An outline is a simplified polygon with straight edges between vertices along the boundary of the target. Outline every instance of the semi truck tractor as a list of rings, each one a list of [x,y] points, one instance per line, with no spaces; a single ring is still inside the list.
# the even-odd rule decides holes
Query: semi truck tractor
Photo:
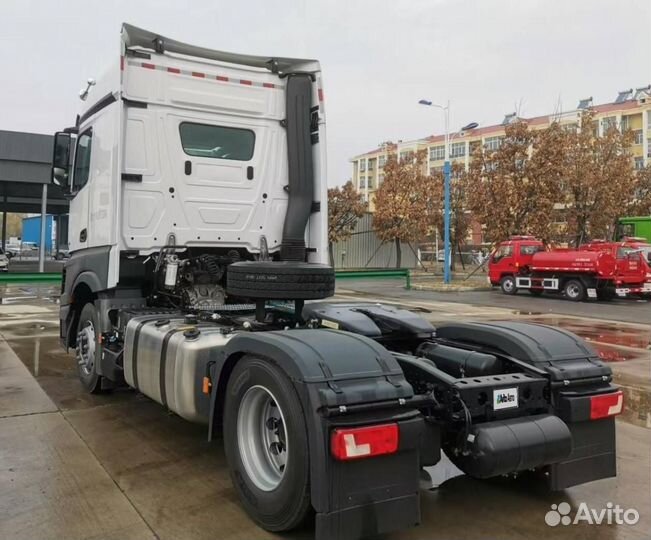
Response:
[[[524,323],[447,323],[436,328],[416,314],[388,304],[332,302],[335,275],[328,261],[325,109],[321,68],[316,60],[237,54],[194,46],[125,24],[110,70],[81,90],[82,106],[74,124],[55,134],[52,179],[70,200],[70,258],[65,262],[60,299],[60,339],[74,354],[80,380],[87,392],[108,394],[117,387],[131,387],[188,421],[204,424],[209,441],[219,432],[236,495],[251,519],[268,531],[291,531],[312,515],[317,539],[358,538],[413,526],[420,522],[419,483],[423,469],[437,465],[443,451],[462,471],[478,479],[523,473],[555,490],[616,475],[615,416],[622,411],[622,392],[611,383],[611,372],[591,347],[576,336],[556,328]]]
[[[541,241],[531,236],[514,236],[498,245],[489,260],[489,281],[494,286],[499,286],[504,294],[514,295],[520,290],[527,290],[536,297],[546,292],[562,293],[568,300],[579,301],[591,299],[606,299],[616,296],[648,297],[651,293],[651,272],[644,249],[625,246],[621,243],[613,244],[596,243],[584,246],[577,250],[571,249],[547,250]]]

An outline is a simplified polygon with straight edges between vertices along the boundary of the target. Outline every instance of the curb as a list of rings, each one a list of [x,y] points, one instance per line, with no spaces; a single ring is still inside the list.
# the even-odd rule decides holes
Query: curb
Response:
[[[429,285],[430,284],[416,284],[412,283],[411,290],[416,290],[438,292],[462,292],[485,291],[489,291],[493,288],[485,285],[457,285],[453,284],[447,285],[442,283]]]

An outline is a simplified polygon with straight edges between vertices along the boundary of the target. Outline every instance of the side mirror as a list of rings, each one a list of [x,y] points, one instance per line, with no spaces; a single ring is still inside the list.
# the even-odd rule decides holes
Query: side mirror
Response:
[[[68,190],[70,182],[69,169],[70,171],[71,143],[72,141],[70,133],[62,132],[55,133],[53,152],[51,182],[66,191]]]

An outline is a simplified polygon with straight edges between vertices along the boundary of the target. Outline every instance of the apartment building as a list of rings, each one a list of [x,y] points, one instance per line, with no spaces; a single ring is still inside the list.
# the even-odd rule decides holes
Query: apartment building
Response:
[[[582,99],[574,110],[566,112],[523,119],[533,128],[543,128],[556,121],[570,129],[576,128],[581,114],[586,108],[592,108],[595,113],[596,128],[600,135],[612,125],[632,130],[635,138],[631,151],[635,168],[642,168],[651,162],[651,85],[639,88],[633,88],[619,92],[614,102],[594,105],[592,98]],[[435,135],[412,141],[385,142],[372,151],[351,158],[352,166],[352,180],[357,190],[362,193],[369,206],[370,212],[374,211],[374,199],[376,191],[384,179],[383,168],[389,153],[397,153],[400,158],[404,158],[417,151],[425,149],[427,153],[427,166],[430,171],[442,170],[444,161],[444,135]],[[467,168],[476,146],[480,145],[489,150],[499,148],[505,132],[505,126],[519,119],[515,113],[506,114],[501,124],[482,127],[458,134],[451,139],[450,156],[452,162],[462,163]]]

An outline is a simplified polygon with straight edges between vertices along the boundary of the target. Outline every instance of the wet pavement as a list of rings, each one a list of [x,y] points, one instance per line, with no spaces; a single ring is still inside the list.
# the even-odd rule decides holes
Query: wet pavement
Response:
[[[205,428],[186,422],[130,389],[92,397],[83,391],[76,377],[74,358],[61,349],[58,342],[57,299],[58,287],[15,286],[0,288],[0,446],[0,539],[210,539],[313,538],[310,526],[289,535],[272,535],[257,528],[241,510],[227,473],[221,441],[206,443]],[[400,302],[432,320],[523,320],[560,326],[587,338],[613,367],[617,383],[626,387],[628,400],[637,404],[618,420],[618,476],[551,494],[525,475],[517,479],[477,481],[463,475],[447,460],[430,470],[436,489],[421,491],[422,523],[419,527],[383,537],[387,539],[526,539],[539,537],[595,540],[648,538],[651,527],[651,427],[649,423],[650,353],[651,327],[639,324],[579,318],[561,313],[541,313],[507,308],[405,298]],[[582,501],[598,511],[610,502],[638,510],[642,518],[637,525],[579,525],[548,527],[543,520],[551,505],[569,501],[574,512]],[[357,297],[355,292],[341,292],[340,299]]]

